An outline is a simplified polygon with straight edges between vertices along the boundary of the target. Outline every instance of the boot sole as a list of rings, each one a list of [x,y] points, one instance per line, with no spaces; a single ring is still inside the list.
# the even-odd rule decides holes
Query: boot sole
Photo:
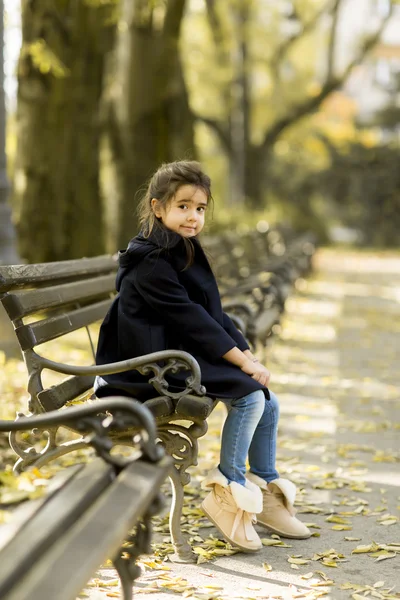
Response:
[[[254,553],[259,551],[262,547],[262,545],[258,548],[254,549],[250,549],[242,546],[240,545],[236,542],[229,538],[219,527],[215,521],[209,514],[202,504],[201,503],[201,507],[203,511],[209,520],[213,523],[216,528],[221,534],[234,548],[238,548],[242,551],[246,553]]]
[[[276,534],[289,539],[307,539],[311,537],[311,533],[302,536],[298,535],[289,534],[273,528],[272,527],[261,522],[257,520],[257,524],[258,524],[265,528],[272,533]]]

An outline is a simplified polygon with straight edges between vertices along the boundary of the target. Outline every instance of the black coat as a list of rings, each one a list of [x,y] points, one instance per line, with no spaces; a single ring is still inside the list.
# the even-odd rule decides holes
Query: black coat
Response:
[[[213,398],[239,398],[261,388],[269,399],[268,390],[222,356],[235,346],[242,350],[248,349],[248,344],[228,316],[223,312],[216,280],[199,242],[192,238],[195,250],[194,262],[186,271],[187,257],[183,239],[180,235],[164,229],[157,229],[147,239],[139,235],[131,241],[126,251],[120,253],[116,285],[118,293],[101,327],[96,358],[96,364],[110,363],[168,349],[186,350],[200,363],[202,384],[206,387],[207,395]],[[142,401],[155,395],[154,389],[138,371],[132,371],[97,378],[95,386],[97,396],[108,395],[120,390]],[[188,372],[182,372],[169,379],[174,388],[183,389]]]

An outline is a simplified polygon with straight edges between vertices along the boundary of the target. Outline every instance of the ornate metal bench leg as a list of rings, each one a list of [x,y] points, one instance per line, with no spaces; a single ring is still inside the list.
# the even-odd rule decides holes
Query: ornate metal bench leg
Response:
[[[122,546],[117,554],[113,559],[113,563],[117,571],[120,578],[123,595],[123,600],[132,600],[133,596],[133,586],[134,582],[141,574],[141,568],[136,562],[142,554],[149,554],[151,551],[151,517],[158,513],[164,505],[164,499],[159,493],[152,501],[147,510],[142,520],[137,523],[134,532],[129,535],[126,541]]]
[[[183,487],[179,471],[174,465],[170,471],[169,477],[170,479],[172,490],[172,499],[169,523],[172,541],[176,553],[169,555],[169,559],[173,562],[190,563],[196,562],[197,558],[195,554],[192,551],[190,546],[182,534],[181,525],[181,520],[184,496]]]
[[[118,573],[120,580],[121,584],[121,588],[123,595],[123,600],[132,600],[133,596],[133,579],[130,568],[129,562],[125,560],[120,557],[114,559],[113,563]]]

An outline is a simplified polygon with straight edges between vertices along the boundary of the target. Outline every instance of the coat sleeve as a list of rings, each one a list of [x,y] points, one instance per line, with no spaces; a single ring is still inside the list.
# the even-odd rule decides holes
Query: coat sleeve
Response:
[[[190,299],[184,286],[180,283],[175,270],[167,260],[160,256],[156,257],[149,255],[137,266],[134,280],[136,289],[148,304],[156,311],[185,338],[197,344],[212,359],[220,358],[238,344],[225,330],[201,305],[194,302]]]
[[[244,337],[234,324],[229,316],[224,312],[223,315],[223,326],[225,330],[235,341],[238,348],[242,351],[250,349],[248,343]]]

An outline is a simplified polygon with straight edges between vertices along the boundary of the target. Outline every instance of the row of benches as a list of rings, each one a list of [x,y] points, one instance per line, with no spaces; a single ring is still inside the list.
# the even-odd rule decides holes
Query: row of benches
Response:
[[[170,350],[112,364],[99,366],[78,366],[55,362],[37,350],[39,345],[81,328],[88,328],[103,317],[112,301],[117,264],[111,256],[43,264],[0,267],[0,299],[14,326],[28,371],[29,417],[19,414],[15,424],[0,422],[0,430],[10,431],[10,443],[18,458],[15,468],[20,471],[30,466],[39,467],[69,452],[92,445],[102,459],[75,470],[55,493],[53,502],[58,506],[71,506],[76,512],[63,523],[59,516],[52,519],[46,536],[37,536],[41,529],[30,516],[20,528],[22,541],[30,527],[32,544],[24,561],[19,559],[8,575],[0,569],[0,581],[5,581],[2,598],[24,598],[23,591],[36,582],[38,591],[52,585],[52,594],[40,596],[64,600],[75,597],[77,587],[87,580],[107,554],[116,554],[115,563],[121,577],[125,598],[130,598],[135,569],[125,564],[116,548],[132,525],[147,514],[145,510],[157,496],[160,483],[168,475],[172,485],[172,502],[170,514],[170,532],[175,551],[172,560],[190,562],[195,558],[181,531],[181,518],[185,486],[191,479],[186,469],[197,464],[198,440],[207,432],[207,419],[217,403],[206,396],[197,362],[188,353]],[[204,245],[212,260],[221,290],[224,307],[255,348],[262,347],[278,320],[291,285],[310,268],[314,245],[310,236],[288,237],[278,230],[204,239]],[[121,399],[87,402],[83,406],[65,408],[71,400],[90,398],[94,376],[119,372],[134,368],[149,376],[154,388],[154,397],[143,404]],[[191,371],[185,391],[175,394],[168,389],[167,375],[178,369]],[[138,434],[141,458],[120,462],[109,452],[114,444],[137,447]],[[67,379],[47,387],[43,383],[44,370],[69,375]],[[62,564],[66,581],[70,572],[70,581],[62,590],[54,582]],[[147,414],[144,428],[144,415],[132,417],[126,407],[127,402]],[[58,432],[66,429],[81,436],[60,442]],[[156,441],[161,443],[170,459],[162,458],[153,447]],[[75,577],[77,562],[63,562],[62,553],[78,559],[80,577]],[[115,523],[122,524],[112,541],[105,533],[114,528]],[[30,442],[21,435],[21,431],[36,427]],[[15,558],[14,548],[6,544],[1,553]],[[33,568],[21,579],[25,566],[43,564],[43,570]],[[46,522],[46,511],[41,507],[35,520]],[[47,440],[44,447],[38,448],[37,431]],[[100,527],[97,515],[105,515],[103,523],[114,523],[111,527]],[[111,511],[102,513],[102,502],[111,507],[110,497],[115,503]],[[125,501],[129,504],[125,520],[118,518],[119,511],[124,514]],[[156,424],[156,435],[151,428],[149,414]],[[94,545],[99,551],[94,557],[89,549]],[[100,540],[96,536],[96,525],[103,535]],[[89,328],[88,345],[94,350]],[[136,544],[136,556],[144,547]],[[60,507],[53,515],[65,514]],[[88,482],[87,489],[80,484],[83,479]],[[86,519],[87,530],[80,522]],[[84,513],[76,507],[86,506]],[[143,442],[152,439],[150,446]],[[99,514],[95,509],[100,502]]]
[[[238,324],[255,350],[262,352],[284,309],[285,302],[296,279],[307,274],[311,267],[311,262],[315,249],[315,238],[313,234],[294,235],[292,231],[283,231],[279,229],[249,230],[239,236],[233,233],[229,233],[206,240],[205,246],[212,255],[218,257],[215,267],[225,310],[236,316]]]

